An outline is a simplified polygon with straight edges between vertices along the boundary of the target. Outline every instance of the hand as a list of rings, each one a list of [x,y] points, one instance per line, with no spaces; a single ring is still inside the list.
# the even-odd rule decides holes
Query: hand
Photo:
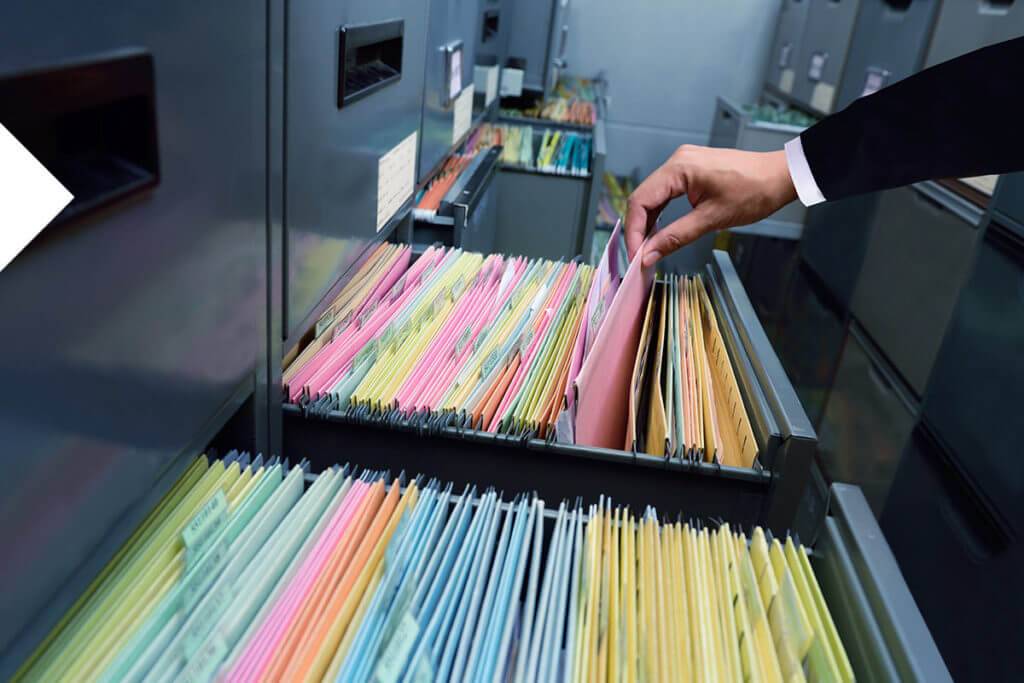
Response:
[[[686,195],[694,208],[691,212],[655,233],[650,239],[644,259],[644,265],[649,266],[668,254],[712,231],[753,223],[770,215],[798,197],[790,176],[784,151],[764,153],[683,145],[665,163],[642,182],[629,197],[625,227],[625,235],[630,261],[652,229],[658,217],[671,200]]]

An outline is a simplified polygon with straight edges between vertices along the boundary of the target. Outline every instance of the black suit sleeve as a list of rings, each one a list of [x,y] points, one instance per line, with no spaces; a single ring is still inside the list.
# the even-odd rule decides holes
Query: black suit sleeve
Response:
[[[977,176],[1024,170],[1024,37],[984,48],[929,68],[866,97],[860,98],[842,111],[819,122],[801,135],[802,148],[818,187],[828,200],[901,186],[928,179]]]

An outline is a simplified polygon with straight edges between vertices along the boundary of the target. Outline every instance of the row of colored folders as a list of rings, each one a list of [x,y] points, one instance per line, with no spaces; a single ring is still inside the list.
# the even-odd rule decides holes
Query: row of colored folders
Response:
[[[851,681],[854,676],[804,548],[791,540],[771,539],[757,528],[749,538],[728,528],[661,522],[653,509],[638,517],[605,501],[585,509],[579,503],[550,509],[534,495],[507,498],[493,490],[453,490],[453,486],[337,467],[310,478],[302,467],[232,455],[222,460],[197,459],[163,498],[15,677],[25,681],[321,681],[394,683],[398,681]]]
[[[502,163],[507,166],[560,175],[585,176],[589,174],[592,142],[593,138],[589,133],[531,126],[526,124],[482,124],[480,135],[492,145],[503,145]]]
[[[409,246],[380,244],[321,315],[312,342],[288,363],[283,375],[288,400],[314,411],[339,411],[361,419],[411,421],[600,447],[641,451],[678,460],[694,459],[751,468],[758,452],[716,316],[702,277],[666,276],[657,282],[636,258],[623,276],[620,263],[624,247],[617,227],[598,266],[474,253],[432,246],[414,261]]]

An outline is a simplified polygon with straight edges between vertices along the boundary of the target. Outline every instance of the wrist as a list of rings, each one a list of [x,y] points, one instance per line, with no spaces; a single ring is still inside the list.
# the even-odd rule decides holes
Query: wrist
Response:
[[[767,176],[770,180],[770,195],[780,208],[794,201],[799,197],[790,172],[785,150],[766,153],[769,169]]]

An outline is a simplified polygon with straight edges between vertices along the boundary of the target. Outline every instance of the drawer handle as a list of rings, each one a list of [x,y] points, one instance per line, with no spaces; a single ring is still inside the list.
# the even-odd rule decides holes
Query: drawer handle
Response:
[[[1008,14],[1015,0],[979,0],[978,11],[979,14],[993,16],[1002,16]]]

